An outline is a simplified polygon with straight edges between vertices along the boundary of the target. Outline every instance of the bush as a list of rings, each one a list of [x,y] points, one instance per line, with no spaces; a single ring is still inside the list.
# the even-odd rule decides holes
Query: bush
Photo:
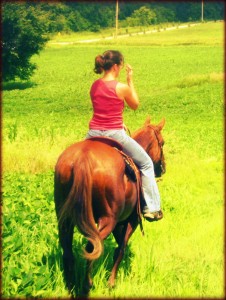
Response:
[[[144,6],[143,6],[139,9],[134,11],[132,15],[126,19],[128,23],[129,26],[147,26],[151,24],[152,24],[156,17],[156,15],[154,11]]]
[[[2,32],[3,36],[2,43],[2,77],[3,81],[15,80],[17,77],[23,80],[27,80],[33,73],[37,66],[29,61],[34,54],[38,54],[45,44],[48,39],[44,34],[45,28],[44,17],[42,20],[41,14],[32,4],[10,3],[3,3],[2,26]]]

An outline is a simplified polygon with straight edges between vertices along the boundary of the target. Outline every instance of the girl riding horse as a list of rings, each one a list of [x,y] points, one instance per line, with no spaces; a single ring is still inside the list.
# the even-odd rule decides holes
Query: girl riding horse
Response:
[[[95,67],[94,71],[98,74],[103,74],[102,78],[95,81],[92,86],[90,92],[94,113],[89,125],[89,131],[86,138],[97,136],[104,136],[112,138],[116,140],[122,144],[124,152],[133,159],[141,172],[143,193],[146,204],[143,208],[143,217],[149,221],[157,221],[163,219],[163,214],[160,208],[160,197],[158,188],[155,179],[153,163],[150,157],[139,144],[127,135],[124,129],[122,112],[123,114],[124,102],[132,109],[135,110],[139,107],[139,100],[133,82],[133,71],[130,65],[126,65],[127,77],[127,85],[117,81],[119,75],[124,63],[124,59],[122,54],[119,51],[109,50],[100,55],[96,56],[95,61]]]

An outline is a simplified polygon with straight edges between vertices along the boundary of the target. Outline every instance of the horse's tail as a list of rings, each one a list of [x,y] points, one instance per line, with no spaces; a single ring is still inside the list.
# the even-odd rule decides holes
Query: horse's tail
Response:
[[[91,253],[84,250],[84,255],[86,259],[93,260],[99,258],[103,251],[103,243],[102,241],[94,219],[92,205],[92,186],[93,182],[92,177],[92,172],[93,168],[92,159],[87,155],[81,155],[75,163],[73,167],[72,175],[73,181],[70,191],[65,203],[62,208],[60,214],[60,218],[59,223],[62,225],[65,218],[69,217],[73,223],[79,230],[87,239],[92,244],[93,248]]]

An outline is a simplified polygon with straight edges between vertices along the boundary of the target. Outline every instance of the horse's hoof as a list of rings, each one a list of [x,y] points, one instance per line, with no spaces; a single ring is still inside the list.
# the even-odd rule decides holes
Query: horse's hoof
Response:
[[[89,294],[90,291],[93,286],[93,281],[91,280],[89,280],[89,282],[83,285],[83,287],[80,297],[84,298],[88,298]]]
[[[109,287],[113,289],[115,286],[115,280],[111,278],[109,280],[108,286],[109,284]]]

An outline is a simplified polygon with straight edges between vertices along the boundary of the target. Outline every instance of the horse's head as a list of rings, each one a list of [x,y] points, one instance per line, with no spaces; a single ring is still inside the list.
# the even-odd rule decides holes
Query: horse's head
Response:
[[[148,117],[145,122],[144,126],[133,134],[133,138],[141,145],[152,159],[154,166],[155,176],[157,177],[161,177],[161,175],[165,173],[166,169],[163,150],[164,141],[162,135],[161,136],[161,131],[164,126],[165,122],[165,119],[161,119],[163,120],[157,125],[154,125],[150,123],[150,117]]]

